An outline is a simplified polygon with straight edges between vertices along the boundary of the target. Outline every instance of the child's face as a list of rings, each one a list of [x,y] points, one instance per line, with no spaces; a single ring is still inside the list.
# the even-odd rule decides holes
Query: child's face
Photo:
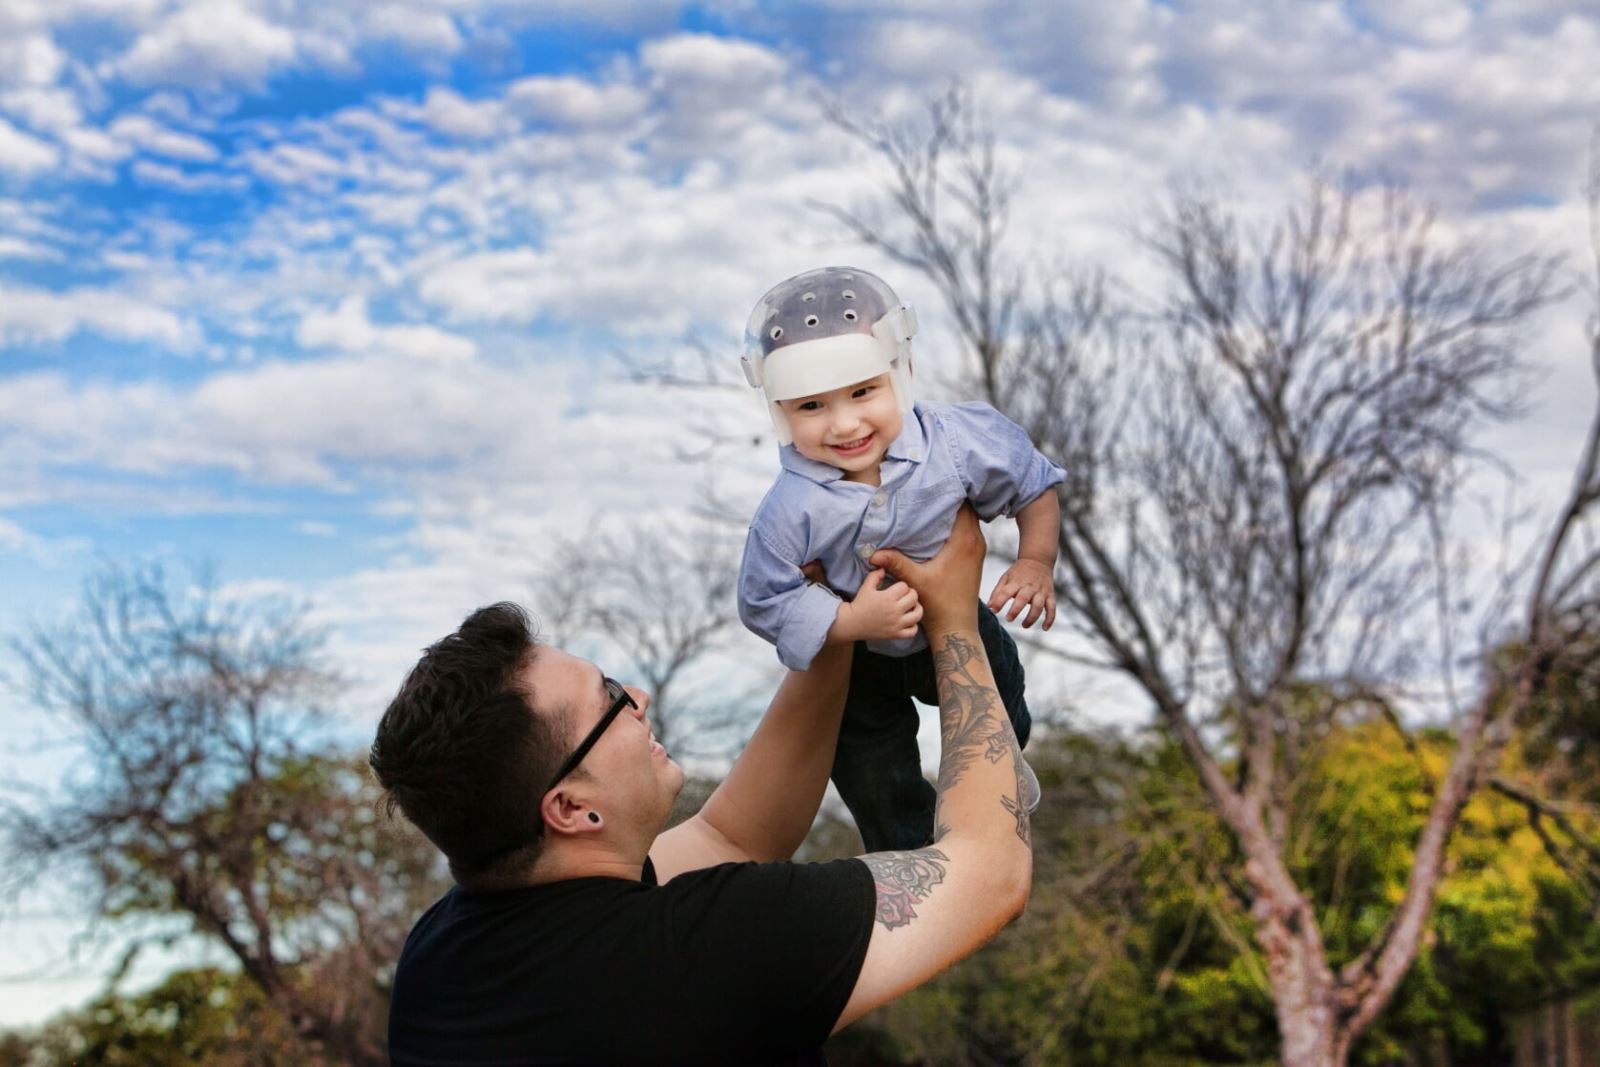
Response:
[[[843,470],[848,481],[875,480],[881,460],[902,429],[902,413],[887,373],[877,377],[823,393],[782,401],[795,447],[805,457]]]

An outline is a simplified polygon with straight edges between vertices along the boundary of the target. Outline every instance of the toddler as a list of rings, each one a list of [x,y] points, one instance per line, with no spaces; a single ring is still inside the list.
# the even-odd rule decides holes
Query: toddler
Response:
[[[1066,474],[1036,450],[1024,430],[985,403],[913,403],[910,342],[916,317],[880,278],[858,269],[829,267],[802,273],[775,286],[759,302],[748,321],[743,369],[751,385],[762,390],[777,433],[782,471],[752,519],[739,576],[739,611],[745,626],[774,644],[785,667],[805,670],[825,642],[854,642],[852,675],[831,776],[871,852],[921,848],[932,840],[935,790],[923,776],[916,738],[920,720],[911,699],[938,705],[931,654],[917,624],[922,614],[913,591],[873,570],[868,560],[880,548],[893,548],[918,561],[933,557],[948,536],[959,506],[969,501],[984,522],[1003,514],[1018,520],[1019,560],[1001,577],[977,621],[991,669],[1020,746],[1027,742],[1030,724],[1017,648],[994,613],[1012,604],[1008,620],[1027,610],[1022,626],[1052,625],[1059,508],[1053,489]],[[801,566],[819,564],[826,582],[809,582]],[[1025,803],[1037,805],[1037,781],[1029,781]]]

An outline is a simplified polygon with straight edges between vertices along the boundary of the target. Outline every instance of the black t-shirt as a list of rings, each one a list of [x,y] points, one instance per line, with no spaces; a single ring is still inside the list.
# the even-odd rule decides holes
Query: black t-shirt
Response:
[[[409,935],[397,968],[390,1010],[389,1049],[393,1065],[450,1064],[470,1065],[680,1063],[824,1064],[820,1050],[856,983],[871,933],[876,897],[871,873],[858,859],[821,864],[728,864],[681,874],[660,887],[647,860],[643,881],[590,877],[507,891],[478,892],[454,888],[425,913]]]

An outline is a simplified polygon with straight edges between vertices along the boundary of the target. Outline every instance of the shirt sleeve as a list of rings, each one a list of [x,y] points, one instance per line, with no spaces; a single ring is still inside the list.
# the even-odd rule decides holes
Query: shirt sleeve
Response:
[[[759,512],[749,531],[739,574],[738,603],[740,619],[748,629],[775,645],[781,663],[792,670],[806,670],[822,647],[842,601],[829,589],[807,582],[794,551],[780,545],[771,533],[764,529],[763,512]]]
[[[775,1038],[796,1048],[817,1048],[827,1039],[854,989],[870,941],[876,898],[871,872],[857,859],[818,864],[774,863],[728,864],[678,876],[659,891],[668,896],[680,973],[676,976],[683,1005],[718,1037],[708,1047],[772,1048]]]
[[[1012,517],[1044,492],[1065,480],[1065,471],[1037,450],[1023,428],[987,404],[972,402],[950,406],[942,412],[954,461],[967,490],[968,497],[981,519],[988,521],[1002,514]]]

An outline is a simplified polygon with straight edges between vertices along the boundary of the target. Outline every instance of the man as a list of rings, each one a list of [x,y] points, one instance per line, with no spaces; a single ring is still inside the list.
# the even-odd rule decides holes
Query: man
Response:
[[[677,1063],[801,1064],[823,1062],[819,1047],[830,1033],[933,976],[979,947],[1023,909],[1032,870],[1024,764],[993,681],[977,628],[978,584],[985,547],[974,514],[964,508],[943,551],[923,565],[886,550],[872,558],[917,594],[935,660],[942,734],[935,841],[926,848],[813,865],[785,863],[809,828],[827,781],[848,682],[850,647],[826,648],[808,670],[788,675],[748,746],[700,813],[666,833],[659,832],[684,777],[650,734],[647,693],[607,680],[594,665],[531,641],[521,612],[507,604],[483,609],[425,653],[380,722],[370,761],[393,802],[446,853],[458,884],[417,922],[398,964],[391,1005],[390,1052],[394,1064]]]

